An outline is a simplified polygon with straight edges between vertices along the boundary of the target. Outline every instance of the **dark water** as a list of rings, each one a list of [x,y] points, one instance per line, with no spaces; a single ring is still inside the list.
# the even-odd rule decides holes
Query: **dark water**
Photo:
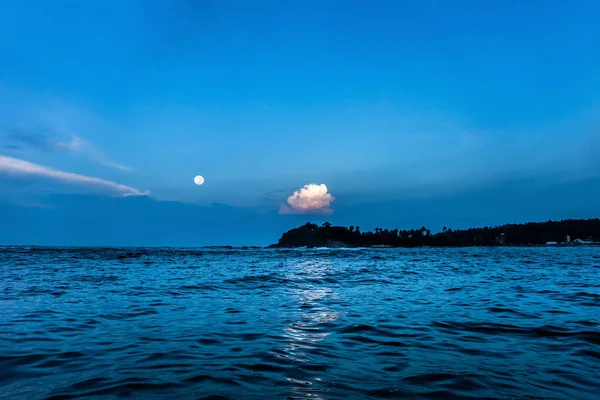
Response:
[[[48,249],[0,248],[0,398],[20,399],[115,398],[277,398],[328,399],[367,398],[510,398],[587,399],[598,398],[600,387],[600,248],[550,248],[342,250],[110,249]]]

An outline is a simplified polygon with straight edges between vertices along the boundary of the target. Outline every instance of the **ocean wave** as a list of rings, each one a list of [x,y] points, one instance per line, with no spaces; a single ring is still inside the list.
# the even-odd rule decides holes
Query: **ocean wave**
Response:
[[[516,398],[587,399],[595,397],[600,383],[597,372],[600,355],[600,319],[597,312],[600,299],[597,270],[600,248],[546,248],[450,249],[358,249],[146,248],[4,248],[0,252],[0,298],[4,304],[0,316],[0,388],[4,399],[56,399],[129,397],[149,399],[167,398],[246,399],[276,398],[335,399],[358,398]]]

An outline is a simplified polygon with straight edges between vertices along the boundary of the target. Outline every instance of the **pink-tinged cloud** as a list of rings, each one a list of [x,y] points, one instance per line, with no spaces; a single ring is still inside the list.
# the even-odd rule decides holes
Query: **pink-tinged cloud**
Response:
[[[43,177],[67,183],[101,188],[113,192],[117,192],[127,196],[147,195],[149,192],[143,192],[138,189],[99,178],[82,175],[58,170],[32,163],[27,161],[6,156],[0,155],[0,173],[6,173],[20,175],[26,175]]]
[[[330,206],[335,199],[328,191],[326,184],[308,184],[294,192],[292,196],[288,197],[286,204],[282,204],[279,211],[280,214],[329,214],[333,212]]]

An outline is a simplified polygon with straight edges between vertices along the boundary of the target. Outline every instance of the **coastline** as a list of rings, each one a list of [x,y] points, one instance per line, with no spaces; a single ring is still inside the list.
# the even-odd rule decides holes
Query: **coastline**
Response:
[[[374,232],[362,232],[358,226],[335,226],[328,222],[319,226],[310,222],[283,233],[278,242],[267,247],[270,248],[295,248],[302,247],[351,248],[360,247],[369,248],[470,247],[536,246],[600,246],[600,219],[596,219],[551,221],[545,222],[530,222],[522,224],[508,224],[501,226],[454,230],[444,227],[441,232],[433,233],[425,227],[408,230],[374,228]]]

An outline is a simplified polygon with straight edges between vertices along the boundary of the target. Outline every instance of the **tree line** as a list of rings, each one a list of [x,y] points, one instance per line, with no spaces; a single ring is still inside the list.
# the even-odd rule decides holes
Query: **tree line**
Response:
[[[319,225],[309,222],[302,226],[291,230],[283,234],[276,247],[331,246],[340,245],[355,247],[381,246],[400,247],[443,246],[483,246],[506,245],[537,245],[552,242],[560,243],[567,241],[567,235],[573,240],[577,239],[600,242],[600,219],[550,221],[537,223],[533,222],[522,224],[509,224],[501,226],[455,230],[445,227],[440,232],[432,234],[431,230],[424,226],[420,228],[407,230],[375,228],[375,230],[363,232],[359,226],[334,226],[329,222]]]

